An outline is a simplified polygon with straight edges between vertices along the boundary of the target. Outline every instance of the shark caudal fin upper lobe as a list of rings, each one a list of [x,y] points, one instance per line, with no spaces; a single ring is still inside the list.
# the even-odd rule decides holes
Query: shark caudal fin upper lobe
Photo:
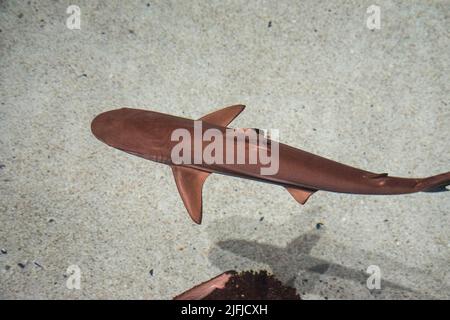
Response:
[[[422,181],[418,183],[417,187],[419,191],[428,192],[437,192],[450,191],[450,190],[446,187],[450,185],[450,172],[446,172],[448,173],[445,173],[423,179]]]

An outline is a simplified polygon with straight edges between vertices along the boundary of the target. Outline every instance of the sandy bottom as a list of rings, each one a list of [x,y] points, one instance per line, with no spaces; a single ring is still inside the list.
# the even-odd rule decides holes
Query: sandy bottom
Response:
[[[0,298],[67,299],[107,298],[168,299],[226,270],[268,269],[284,282],[295,287],[304,299],[360,299],[450,298],[450,193],[424,193],[401,196],[358,196],[318,192],[302,207],[281,187],[212,174],[204,186],[204,221],[199,227],[186,214],[169,167],[132,156],[106,146],[91,135],[89,122],[100,112],[124,106],[153,110],[195,119],[215,109],[241,102],[248,107],[232,124],[236,127],[279,129],[281,142],[370,171],[409,177],[427,176],[450,171],[450,50],[448,1],[377,1],[381,11],[380,30],[367,29],[369,1],[246,1],[79,1],[81,30],[66,27],[68,1],[0,1]],[[376,275],[381,275],[380,289],[376,289]]]

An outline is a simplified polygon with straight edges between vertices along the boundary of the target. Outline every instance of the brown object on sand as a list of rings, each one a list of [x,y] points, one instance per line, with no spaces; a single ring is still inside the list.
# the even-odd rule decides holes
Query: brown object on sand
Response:
[[[174,300],[201,300],[207,296],[216,289],[220,289],[224,288],[226,284],[235,272],[233,271],[224,272],[224,273],[212,279],[200,284],[175,297]]]
[[[258,272],[250,271],[246,271],[239,273],[233,271],[229,271],[222,274],[189,290],[173,299],[177,300],[265,300],[300,300],[300,297],[294,288],[286,286],[273,276],[263,270]]]

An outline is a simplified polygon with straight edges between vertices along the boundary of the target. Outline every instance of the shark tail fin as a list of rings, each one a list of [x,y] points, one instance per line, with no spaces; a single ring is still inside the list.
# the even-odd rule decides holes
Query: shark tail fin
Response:
[[[418,183],[417,187],[420,191],[425,192],[439,192],[450,191],[450,190],[446,187],[450,185],[450,172],[446,172],[448,173],[445,173],[429,177],[422,180]]]

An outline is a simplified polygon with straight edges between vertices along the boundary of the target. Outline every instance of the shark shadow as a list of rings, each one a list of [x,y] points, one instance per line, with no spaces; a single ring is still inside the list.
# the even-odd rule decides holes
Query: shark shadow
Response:
[[[252,260],[259,263],[267,264],[276,276],[284,283],[298,288],[301,294],[317,292],[316,286],[322,283],[335,281],[340,286],[335,289],[343,291],[356,289],[368,291],[375,297],[400,299],[411,298],[427,299],[434,298],[388,280],[381,279],[381,290],[370,290],[365,286],[369,276],[364,269],[358,270],[315,257],[311,253],[323,234],[323,230],[312,230],[295,238],[285,247],[280,247],[255,241],[250,241],[239,239],[220,240],[216,242],[217,247],[210,252],[210,262],[224,270],[230,267],[226,262],[227,256],[224,257],[223,251]],[[351,289],[342,286],[337,279],[352,281],[356,286]],[[370,256],[368,252],[361,251],[361,257]],[[408,269],[401,266],[396,263],[397,268]]]
[[[310,233],[297,237],[284,248],[261,243],[237,239],[221,241],[216,244],[219,248],[249,259],[268,264],[271,268],[273,272],[281,281],[290,286],[295,286],[295,282],[297,278],[302,278],[302,292],[312,292],[316,284],[322,281],[322,275],[345,279],[365,285],[369,275],[364,272],[333,263],[327,261],[310,255],[311,250],[320,238],[317,234]],[[396,290],[413,292],[410,289],[386,280],[382,282],[382,287]]]

